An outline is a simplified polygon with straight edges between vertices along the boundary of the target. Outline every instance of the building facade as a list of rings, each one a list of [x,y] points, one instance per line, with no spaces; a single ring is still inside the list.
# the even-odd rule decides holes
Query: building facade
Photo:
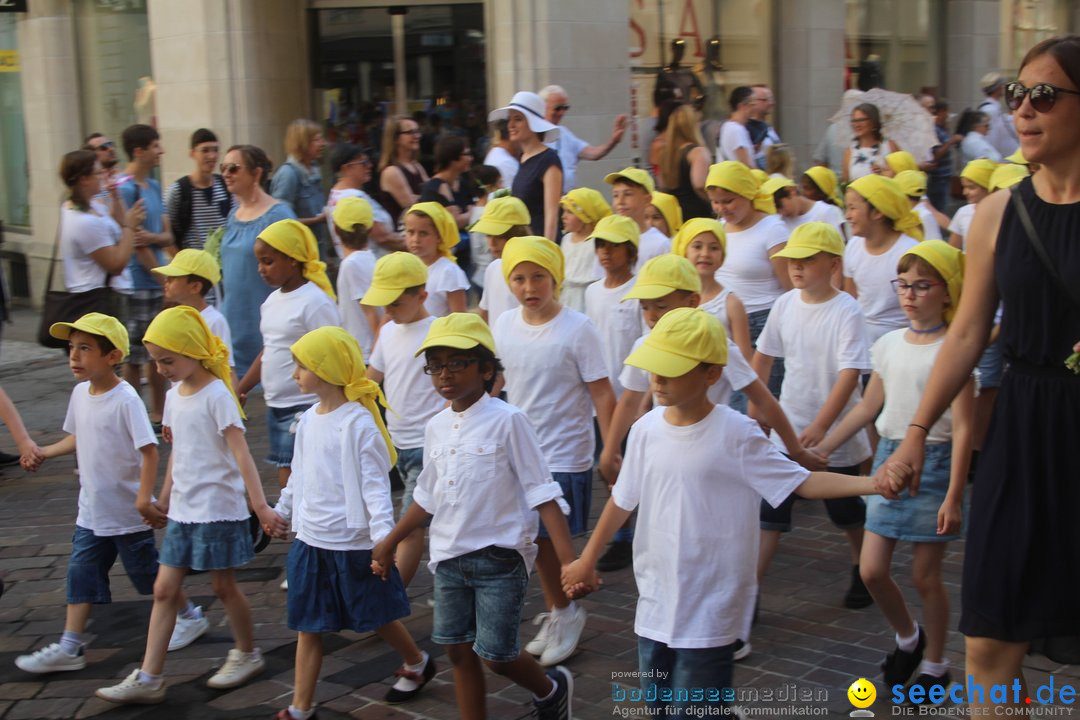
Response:
[[[573,107],[563,122],[594,145],[605,142],[618,112],[634,118],[623,142],[603,161],[581,163],[579,183],[599,187],[605,173],[629,164],[646,164],[654,120],[656,84],[672,79],[699,93],[707,116],[722,119],[731,87],[760,82],[773,87],[777,101],[772,122],[804,168],[859,63],[871,57],[881,65],[887,89],[945,96],[956,111],[980,101],[978,80],[987,71],[1012,72],[1025,50],[1040,39],[1080,27],[1080,3],[1075,0],[551,0],[414,0],[406,5],[369,0],[31,0],[27,12],[0,13],[0,219],[4,226],[3,263],[10,294],[39,303],[64,189],[55,171],[62,156],[95,130],[117,140],[124,127],[138,121],[156,125],[163,139],[162,179],[167,184],[189,170],[188,137],[196,127],[212,127],[224,144],[255,143],[281,163],[284,127],[298,116],[323,120],[329,137],[378,144],[379,119],[388,113],[422,112],[446,130],[482,137],[488,109],[504,104],[515,91],[558,84],[567,89]]]

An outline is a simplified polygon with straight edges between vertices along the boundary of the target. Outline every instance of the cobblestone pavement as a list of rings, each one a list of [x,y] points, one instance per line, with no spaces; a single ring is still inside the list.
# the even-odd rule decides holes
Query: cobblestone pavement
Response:
[[[51,461],[35,476],[9,467],[0,476],[0,573],[8,587],[0,602],[0,716],[5,720],[24,718],[268,718],[289,702],[296,637],[284,624],[285,593],[279,591],[287,543],[274,542],[237,576],[251,602],[258,643],[268,658],[264,676],[234,691],[210,691],[204,683],[232,645],[222,608],[213,595],[207,574],[190,577],[186,587],[196,602],[206,607],[212,630],[195,644],[167,656],[168,701],[163,706],[118,708],[92,697],[94,689],[114,682],[138,666],[143,650],[151,601],[136,594],[118,564],[112,575],[114,604],[93,609],[87,669],[42,677],[23,673],[12,664],[16,656],[55,641],[63,626],[66,566],[76,508],[77,483],[71,458]],[[811,693],[816,700],[793,704],[808,714],[846,715],[851,709],[845,690],[859,676],[878,682],[877,716],[900,715],[880,681],[879,663],[894,641],[876,609],[844,610],[840,603],[849,578],[849,557],[842,535],[830,526],[819,503],[799,502],[795,531],[786,537],[761,594],[760,617],[752,638],[753,653],[735,669],[735,682],[750,717],[772,717],[792,702],[755,700],[771,690],[776,698]],[[417,641],[436,657],[441,672],[414,702],[392,708],[380,703],[398,661],[388,647],[373,636],[348,633],[327,636],[319,693],[319,718],[431,718],[441,720],[457,717],[450,671],[445,655],[431,641],[431,576],[422,568],[409,591],[414,612],[405,622]],[[635,589],[630,569],[607,575],[604,589],[582,602],[590,614],[578,654],[566,663],[575,676],[574,716],[581,720],[594,720],[644,710],[630,702],[613,702],[613,682],[625,689],[636,688],[636,641],[633,632]],[[61,353],[43,350],[31,342],[37,317],[22,310],[5,330],[0,357],[0,383],[14,400],[39,443],[58,439],[72,380]],[[531,711],[528,693],[489,673],[489,715],[496,720],[527,717]],[[1044,658],[1028,658],[1026,674],[1030,689],[1047,682],[1052,672],[1056,686],[1080,684],[1080,669],[1052,664]],[[248,439],[257,460],[265,455],[267,443],[261,404],[253,397]],[[945,569],[950,595],[957,606],[962,544],[958,543],[947,554]],[[534,580],[520,631],[526,641],[534,630],[528,620],[542,610],[538,585]],[[955,679],[963,665],[963,639],[953,632],[947,645]],[[273,469],[261,466],[267,494],[276,497]],[[906,547],[896,557],[901,574],[909,571],[910,553]],[[598,484],[594,506],[598,511],[606,494]],[[907,596],[918,601],[908,581],[900,579]],[[11,450],[10,437],[0,433],[0,448]]]

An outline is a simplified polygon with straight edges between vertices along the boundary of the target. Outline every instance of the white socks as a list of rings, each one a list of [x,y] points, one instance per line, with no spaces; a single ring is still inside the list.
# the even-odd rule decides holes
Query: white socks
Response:
[[[422,684],[407,677],[402,676],[398,678],[392,688],[402,692],[413,692]],[[416,665],[404,664],[405,669],[411,672],[422,673],[429,660],[429,655],[426,651],[422,651],[422,660]]]
[[[900,650],[910,653],[914,651],[918,645],[920,634],[917,624],[914,633],[908,637],[903,637],[898,633],[895,635],[896,643]]]

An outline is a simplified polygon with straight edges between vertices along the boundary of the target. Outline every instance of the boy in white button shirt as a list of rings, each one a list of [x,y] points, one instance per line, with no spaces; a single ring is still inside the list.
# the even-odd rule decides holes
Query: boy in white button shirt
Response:
[[[774,358],[785,358],[785,374],[779,402],[799,434],[799,441],[808,448],[818,445],[826,435],[861,399],[859,376],[870,369],[869,348],[864,320],[856,299],[832,286],[832,274],[840,267],[845,249],[840,233],[830,223],[812,222],[798,226],[777,256],[785,258],[794,289],[778,298],[760,335],[752,365],[760,378],[768,378]],[[851,582],[843,603],[848,608],[863,608],[874,602],[859,576],[859,563],[866,506],[860,497],[838,497],[826,501],[828,516],[847,536],[852,558]],[[762,544],[759,565],[759,580],[763,578],[776,551],[781,533],[790,532],[793,496],[778,505],[761,507]],[[858,475],[859,465],[872,455],[865,432],[860,431],[830,455],[830,470],[849,475]],[[773,437],[774,444],[783,445],[778,438]]]
[[[629,217],[638,224],[640,235],[637,264],[634,272],[640,271],[641,266],[650,259],[670,251],[671,247],[670,239],[650,224],[647,219],[652,201],[652,194],[655,190],[655,183],[647,171],[638,168],[628,167],[616,173],[605,175],[605,182],[612,185],[612,208],[616,214]]]
[[[367,377],[383,386],[391,410],[387,413],[387,424],[397,456],[396,466],[404,486],[401,508],[403,516],[412,502],[417,479],[424,466],[424,429],[428,421],[445,407],[445,403],[423,372],[424,360],[415,356],[435,319],[426,311],[428,269],[420,258],[408,252],[394,252],[377,260],[370,288],[361,300],[364,305],[384,308],[389,321],[383,326],[367,367]],[[396,560],[404,585],[408,586],[418,567],[423,549],[424,528],[420,527],[401,542]]]
[[[140,492],[142,484],[153,489],[158,463],[157,442],[143,402],[128,383],[118,378],[115,369],[128,354],[129,340],[125,326],[112,316],[91,312],[72,323],[56,323],[49,329],[52,336],[69,341],[69,364],[76,379],[81,381],[73,390],[63,428],[68,434],[63,440],[42,448],[44,459],[76,453],[79,469],[79,508],[67,571],[67,606],[64,630],[60,640],[31,654],[16,657],[15,664],[25,672],[44,673],[79,670],[86,666],[83,635],[93,604],[111,603],[108,573],[119,556],[133,585],[141,595],[151,595],[159,563],[152,528],[164,527],[166,517],[156,508],[150,492]],[[207,631],[210,623],[185,595],[168,650],[185,647]],[[26,462],[27,469],[36,471],[42,462]]]
[[[479,303],[478,314],[491,326],[502,313],[520,305],[505,282],[502,272],[502,251],[509,239],[531,235],[531,216],[524,203],[518,198],[508,195],[494,198],[485,205],[481,218],[469,229],[473,232],[486,235],[493,260],[485,269],[483,279],[483,293]]]
[[[752,616],[757,587],[755,571],[759,534],[753,517],[761,498],[778,505],[791,491],[810,498],[874,493],[874,479],[808,471],[782,456],[752,420],[726,406],[712,404],[708,389],[722,377],[729,347],[721,322],[700,308],[678,308],[663,316],[643,344],[626,361],[649,372],[651,387],[660,404],[632,427],[620,478],[580,559],[563,569],[563,589],[575,597],[596,589],[600,583],[594,566],[602,548],[637,507],[638,516],[634,550],[634,571],[639,593],[635,619],[641,683],[646,692],[656,685],[655,713],[668,716],[679,715],[690,707],[699,712],[715,711],[722,701],[719,689],[731,687],[734,644]]]
[[[518,637],[529,572],[537,553],[538,514],[546,526],[559,563],[572,561],[573,552],[560,485],[553,480],[530,420],[519,409],[490,396],[500,367],[490,329],[476,314],[456,313],[435,320],[417,355],[424,354],[425,367],[440,395],[451,404],[427,423],[424,445],[427,462],[417,482],[413,504],[383,542],[373,550],[373,571],[386,577],[392,564],[395,546],[431,518],[430,569],[434,574],[436,603],[432,641],[445,646],[451,661],[460,718],[485,717],[484,665],[533,693],[539,720],[570,720],[573,676],[562,666],[546,673],[536,660],[520,649]]]

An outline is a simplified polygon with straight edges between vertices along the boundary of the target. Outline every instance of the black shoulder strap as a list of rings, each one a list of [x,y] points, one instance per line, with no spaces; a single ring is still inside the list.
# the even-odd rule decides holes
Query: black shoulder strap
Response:
[[[1022,182],[1011,189],[1011,200],[1017,215],[1025,231],[1027,237],[1034,250],[1050,276],[1062,289],[1070,300],[1080,309],[1080,288],[1068,285],[1058,272],[1034,228],[1032,221],[1019,191]]]

